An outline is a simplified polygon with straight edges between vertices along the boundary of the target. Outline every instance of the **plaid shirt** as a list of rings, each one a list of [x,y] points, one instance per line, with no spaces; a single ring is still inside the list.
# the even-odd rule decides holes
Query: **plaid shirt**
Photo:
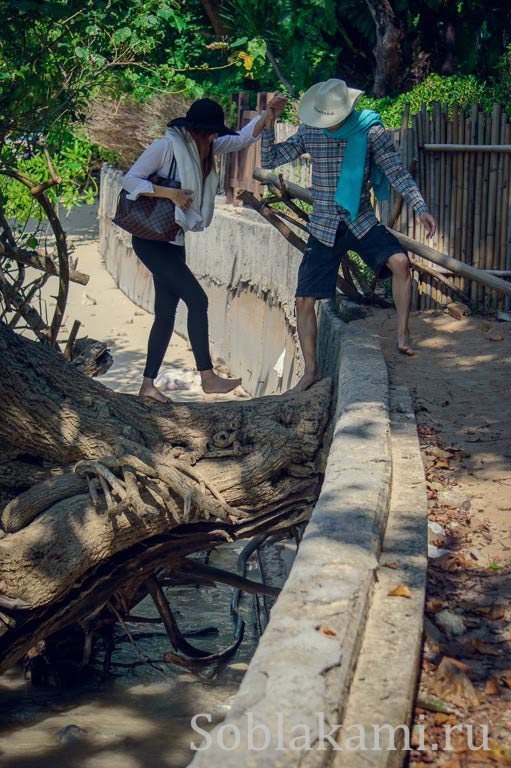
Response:
[[[308,228],[311,234],[326,245],[333,246],[340,219],[359,240],[378,222],[370,201],[370,161],[372,157],[380,170],[385,174],[392,185],[419,215],[428,209],[413,178],[405,168],[389,134],[381,125],[372,126],[368,133],[368,148],[365,165],[359,211],[355,220],[351,221],[350,214],[336,203],[335,197],[347,140],[325,137],[323,130],[301,124],[296,133],[284,142],[274,144],[274,132],[264,129],[262,136],[261,159],[263,168],[272,169],[292,161],[308,152],[312,158],[312,181],[313,207]]]

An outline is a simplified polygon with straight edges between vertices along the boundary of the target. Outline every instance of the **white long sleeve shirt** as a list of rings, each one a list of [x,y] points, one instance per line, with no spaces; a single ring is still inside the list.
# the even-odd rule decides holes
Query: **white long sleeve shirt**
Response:
[[[127,199],[136,200],[142,193],[152,193],[154,189],[152,184],[148,179],[151,175],[156,174],[163,178],[168,177],[172,160],[174,155],[172,143],[168,138],[164,137],[149,145],[122,178],[122,187],[128,192]],[[213,143],[213,154],[218,155],[238,151],[256,142],[261,136],[253,137],[253,131],[260,118],[256,116],[239,131],[237,135],[229,135],[216,138]],[[184,236],[181,231],[174,242],[179,245],[184,244]],[[174,176],[175,180],[180,181],[177,167]]]
[[[168,176],[173,156],[172,142],[168,138],[164,137],[149,145],[122,178],[122,186],[128,193],[128,199],[136,200],[140,194],[154,192],[153,185],[148,179],[151,175],[156,174],[164,179]],[[213,153],[217,155],[238,151],[256,142],[260,137],[253,137],[253,130],[260,117],[255,117],[235,135],[229,135],[217,138],[213,143]],[[179,175],[176,169],[175,179],[179,181]]]

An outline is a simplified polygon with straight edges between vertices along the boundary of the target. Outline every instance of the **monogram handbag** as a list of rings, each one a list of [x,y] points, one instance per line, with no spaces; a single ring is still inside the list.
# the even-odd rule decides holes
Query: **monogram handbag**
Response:
[[[113,221],[116,225],[135,236],[149,240],[166,241],[174,241],[181,228],[175,221],[175,205],[170,199],[153,196],[140,196],[135,200],[127,199],[127,190],[122,190],[119,195],[116,212]],[[173,178],[176,170],[175,156],[172,161],[167,179],[154,175],[149,177],[149,181],[160,186],[172,188],[181,188],[181,183]]]

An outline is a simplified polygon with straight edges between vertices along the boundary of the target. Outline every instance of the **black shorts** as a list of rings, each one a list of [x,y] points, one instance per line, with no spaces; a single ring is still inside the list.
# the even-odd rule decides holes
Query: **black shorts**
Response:
[[[391,256],[397,253],[402,253],[403,249],[396,237],[390,233],[384,225],[380,224],[374,225],[365,236],[359,239],[355,237],[345,224],[340,222],[334,245],[329,247],[310,234],[299,270],[296,297],[331,298],[335,296],[336,282],[341,260],[347,251],[354,251],[361,257],[365,264],[373,270],[379,279],[384,279],[392,275],[386,263]]]

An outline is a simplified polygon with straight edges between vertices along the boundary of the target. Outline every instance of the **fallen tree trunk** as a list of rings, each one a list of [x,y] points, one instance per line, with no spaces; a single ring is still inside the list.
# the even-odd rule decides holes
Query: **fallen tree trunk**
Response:
[[[325,379],[303,394],[248,400],[147,406],[139,397],[115,393],[80,373],[63,355],[45,345],[21,337],[0,322],[0,440],[14,466],[33,467],[34,475],[44,483],[19,495],[19,475],[8,471],[10,463],[0,463],[0,485],[11,497],[0,517],[5,534],[0,540],[0,609],[5,619],[0,622],[0,670],[8,667],[37,643],[76,621],[87,623],[107,605],[123,595],[122,611],[129,610],[131,597],[140,600],[140,587],[160,568],[186,574],[190,572],[185,556],[230,540],[279,530],[306,519],[318,494],[323,468],[322,438],[329,418],[331,383]]]

